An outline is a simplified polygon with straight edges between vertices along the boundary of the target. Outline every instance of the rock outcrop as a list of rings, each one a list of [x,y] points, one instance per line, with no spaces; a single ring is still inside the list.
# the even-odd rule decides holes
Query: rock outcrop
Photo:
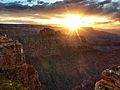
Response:
[[[18,66],[23,64],[24,62],[24,56],[23,51],[22,44],[17,41],[13,41],[10,37],[9,39],[7,35],[1,35],[0,38],[0,67],[8,69],[6,68],[14,68]]]
[[[22,44],[17,41],[15,41],[11,39],[6,35],[2,35],[1,33],[0,38],[0,66],[1,70],[0,71],[0,75],[1,75],[8,79],[9,80],[16,80],[20,81],[23,85],[25,88],[26,86],[26,90],[41,90],[41,88],[37,75],[36,70],[32,67],[34,66],[29,65],[24,62],[24,56]],[[19,89],[22,90],[24,89]]]
[[[120,66],[114,66],[110,69],[107,69],[102,72],[102,79],[96,83],[95,88],[95,90],[120,90]]]

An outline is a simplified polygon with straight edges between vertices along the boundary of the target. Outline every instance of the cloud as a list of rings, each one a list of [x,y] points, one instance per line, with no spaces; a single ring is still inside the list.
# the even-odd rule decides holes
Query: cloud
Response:
[[[5,13],[6,15],[6,13],[10,16],[16,16],[14,17],[19,16],[25,17],[28,16],[26,17],[41,18],[47,18],[55,16],[60,14],[69,13],[83,13],[85,15],[97,15],[104,16],[114,19],[116,21],[120,21],[120,2],[119,0],[115,2],[114,0],[65,0],[63,1],[58,1],[54,3],[48,4],[50,3],[40,2],[39,4],[31,5],[30,4],[26,5],[17,2],[9,3],[0,3],[0,14],[4,16]]]

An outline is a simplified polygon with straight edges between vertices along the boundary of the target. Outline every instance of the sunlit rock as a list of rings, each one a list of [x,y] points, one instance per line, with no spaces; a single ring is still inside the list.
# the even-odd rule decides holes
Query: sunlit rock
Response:
[[[120,90],[120,66],[113,66],[112,68],[104,70],[102,73],[101,80],[97,82],[95,86],[95,90]]]

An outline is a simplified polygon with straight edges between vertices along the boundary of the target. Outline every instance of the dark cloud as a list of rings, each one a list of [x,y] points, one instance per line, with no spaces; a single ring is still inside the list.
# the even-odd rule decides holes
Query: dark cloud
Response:
[[[100,1],[99,5],[105,5],[103,4],[111,3],[112,0],[106,0],[101,2]]]
[[[14,9],[15,11],[15,9],[18,10],[31,9],[38,9],[46,7],[47,5],[48,4],[44,3],[41,5],[37,5],[31,6],[27,5],[23,5],[16,2],[12,2],[14,3],[3,3],[5,4],[1,3],[0,4],[0,8],[3,9],[7,10],[5,9],[10,10]]]

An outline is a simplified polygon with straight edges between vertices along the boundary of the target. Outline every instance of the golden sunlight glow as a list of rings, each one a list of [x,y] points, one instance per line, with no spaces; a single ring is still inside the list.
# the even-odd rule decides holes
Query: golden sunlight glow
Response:
[[[68,30],[75,31],[79,28],[82,27],[91,27],[100,28],[112,26],[111,27],[113,26],[111,25],[116,25],[120,25],[120,22],[116,22],[113,21],[108,19],[109,18],[98,16],[100,17],[96,16],[88,16],[77,14],[60,14],[62,15],[57,15],[52,17],[50,16],[47,18],[36,18],[28,16],[26,17],[22,17],[6,16],[0,16],[0,21],[1,19],[0,23],[14,23],[21,24],[19,23],[31,24],[35,24],[48,25],[62,27],[66,29],[67,28]],[[108,24],[105,24],[108,22],[113,22],[115,23],[113,23],[108,26]]]
[[[63,24],[64,26],[69,28],[70,29],[74,31],[75,30],[81,26],[82,24],[81,18],[78,16],[68,16],[67,18],[63,19]]]
[[[72,31],[74,31],[78,28],[83,27],[90,27],[94,26],[95,22],[96,23],[108,22],[108,19],[107,18],[99,17],[86,17],[88,16],[84,17],[86,16],[74,15],[67,15],[62,18],[51,18],[51,23],[54,24],[62,26],[68,28]]]

